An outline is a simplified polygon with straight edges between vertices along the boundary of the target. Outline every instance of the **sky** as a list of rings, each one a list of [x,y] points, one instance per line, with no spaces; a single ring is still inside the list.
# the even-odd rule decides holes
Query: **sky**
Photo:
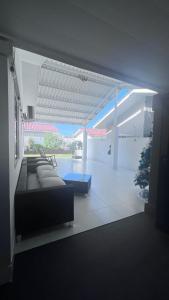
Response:
[[[82,127],[81,125],[62,124],[56,123],[55,123],[54,126],[59,130],[60,134],[64,135],[65,136],[72,136],[76,131]],[[95,118],[88,123],[86,127],[89,128],[91,128],[103,117],[114,107],[115,103],[113,98],[112,101],[111,101],[97,114]],[[121,90],[117,97],[117,102],[121,100],[128,92],[128,88],[127,90],[126,88]]]
[[[55,123],[54,125],[59,131],[61,135],[66,136],[72,136],[74,132],[75,133],[80,127],[81,129],[81,125],[61,124]]]

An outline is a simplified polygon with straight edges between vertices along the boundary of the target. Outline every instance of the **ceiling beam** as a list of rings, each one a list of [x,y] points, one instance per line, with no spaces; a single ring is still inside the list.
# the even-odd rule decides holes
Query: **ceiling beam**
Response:
[[[42,115],[36,115],[36,121],[43,122],[59,123],[66,124],[74,124],[82,126],[82,122],[78,120],[72,119],[67,119],[60,117],[51,118],[50,115],[48,119],[46,116]]]
[[[63,124],[76,125],[83,126],[82,123],[75,122],[77,123],[73,122],[68,121],[70,122],[66,122],[62,120],[55,120],[57,119],[53,120],[47,120],[43,118],[39,118],[35,120],[37,120],[37,122],[42,122],[42,123],[46,122],[54,124],[53,123],[57,124],[55,123]]]
[[[80,96],[85,96],[85,97],[87,96],[93,98],[93,99],[97,100],[102,96],[97,95],[99,96],[95,95],[91,95],[91,94],[86,92],[85,94],[84,92],[82,93],[70,88],[68,89],[69,88],[58,87],[58,86],[47,83],[40,81],[39,84],[40,87],[44,87],[53,89],[70,93],[76,94]]]
[[[84,119],[86,118],[88,114],[81,112],[77,112],[77,113],[73,111],[61,109],[62,110],[58,109],[50,108],[49,107],[45,108],[40,108],[36,107],[36,113],[39,114],[47,114],[51,115],[49,114],[56,115],[63,115],[65,117],[70,117],[74,118],[75,117]]]
[[[64,107],[64,109],[61,107],[56,105],[54,106],[50,106],[47,104],[37,104],[36,107],[39,108],[54,109],[55,111],[55,109],[60,111],[61,112],[66,112],[64,111],[68,112],[79,113],[88,114],[91,112],[89,111],[85,111],[82,109],[78,109],[78,104],[75,109],[76,110],[72,109],[68,109],[67,107]]]
[[[57,114],[59,113],[56,114],[54,113],[40,112],[35,113],[38,115],[50,116],[59,117],[67,119],[74,119],[84,121],[84,118],[77,117],[73,115],[72,116],[68,116],[63,114]]]
[[[44,62],[41,67],[42,69],[57,73],[64,74],[64,75],[79,79],[79,80],[84,81],[82,80],[92,82],[97,84],[109,87],[113,87],[111,86],[116,85],[121,84],[121,82],[117,80],[110,78],[105,79],[97,78],[88,73],[86,75],[84,70],[83,72],[83,74],[79,68],[79,73],[78,75],[78,70],[68,70],[67,66],[64,66],[63,68],[60,66],[49,65],[51,64]]]
[[[81,103],[80,101],[76,101],[76,102],[72,99],[67,99],[63,97],[58,96],[54,97],[48,97],[41,95],[39,95],[38,98],[41,99],[48,100],[52,101],[56,103],[60,103],[63,104],[63,102],[66,103],[68,103],[76,105],[80,105],[86,107],[92,108],[97,107],[97,105],[91,104],[90,103],[86,101],[87,102]]]

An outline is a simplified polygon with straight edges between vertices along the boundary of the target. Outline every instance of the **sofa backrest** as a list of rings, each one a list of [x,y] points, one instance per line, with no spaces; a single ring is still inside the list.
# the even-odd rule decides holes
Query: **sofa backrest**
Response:
[[[25,192],[27,189],[27,160],[25,157],[22,161],[21,168],[20,167],[20,172],[17,185],[16,190],[16,192]]]

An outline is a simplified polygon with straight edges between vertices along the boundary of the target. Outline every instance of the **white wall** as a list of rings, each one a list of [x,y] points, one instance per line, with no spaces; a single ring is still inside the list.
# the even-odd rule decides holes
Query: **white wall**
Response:
[[[88,138],[88,139],[87,158],[90,159],[105,162],[112,162],[113,160],[113,149],[112,147],[112,151],[111,155],[108,155],[109,145],[111,145],[112,141],[112,136],[113,135],[109,134],[104,138]]]
[[[144,111],[142,111],[137,117],[132,119],[128,122],[119,127],[119,135],[126,135],[124,134],[131,136],[141,137],[143,136],[144,128]],[[122,121],[126,119],[126,118],[130,116],[138,110],[134,110],[130,112],[130,113],[123,117]],[[139,110],[141,108],[140,106]]]
[[[45,58],[43,57],[30,52],[28,52],[18,48],[15,48],[15,58],[16,70],[18,81],[20,92],[21,97],[23,101],[23,108],[24,112],[27,112],[27,106],[29,105],[36,106],[36,100],[38,84],[38,76],[40,71],[40,67],[43,62],[44,62]]]
[[[138,115],[121,126],[119,127],[118,150],[118,166],[136,171],[137,170],[141,152],[144,147],[148,142],[150,138],[144,138],[145,112],[144,110],[145,102],[148,96],[142,95],[133,95],[123,104],[119,107],[118,124],[122,122],[131,116],[136,112],[140,110],[140,114]],[[113,165],[113,146],[114,140],[113,133],[114,129],[112,126],[112,133],[108,134],[105,139],[88,139],[88,158],[91,159],[101,161]],[[106,155],[110,144],[112,145],[112,151],[111,155]],[[128,136],[128,138],[122,138],[119,136]],[[108,120],[114,122],[112,117]],[[152,118],[150,119],[150,126],[152,122]]]
[[[17,77],[18,85],[19,85],[19,89],[21,100],[23,97],[23,84],[22,80],[23,76],[22,71],[22,63],[20,54],[19,49],[15,48],[14,49],[15,65]]]
[[[145,146],[148,144],[150,139],[148,138],[140,137],[136,138],[138,137],[134,138],[119,138],[119,151],[118,162],[118,166],[121,167],[132,170],[137,171],[139,163],[140,158],[140,154]]]
[[[118,166],[124,168],[136,171],[138,167],[138,165],[140,158],[140,154],[144,147],[148,144],[149,140],[149,138],[139,137],[135,137],[137,138],[119,138],[118,157]],[[87,155],[88,159],[90,159],[100,161],[105,163],[109,163],[109,165],[113,165],[113,146],[111,155],[107,154],[112,138],[111,134],[104,139],[98,139],[94,138],[92,139],[88,139],[88,150]]]
[[[32,63],[22,62],[21,67],[22,65],[22,74],[23,92],[23,100],[24,98],[23,104],[23,108],[26,113],[27,109],[28,104],[29,105],[36,106],[36,99],[38,91],[38,76],[40,71],[40,67],[36,65],[30,64]]]

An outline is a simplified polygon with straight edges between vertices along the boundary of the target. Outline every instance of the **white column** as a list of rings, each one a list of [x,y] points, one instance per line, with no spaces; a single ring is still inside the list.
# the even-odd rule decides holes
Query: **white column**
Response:
[[[118,142],[119,144],[118,137],[118,128],[116,125],[114,128],[114,145],[113,149],[114,147],[113,152],[113,167],[116,171],[118,168]]]
[[[114,125],[113,129],[114,133],[113,146],[113,167],[116,171],[118,168],[118,148],[119,140],[118,135],[119,137],[119,128],[117,126],[117,119],[118,115],[117,112],[118,114],[117,101],[118,90],[117,88],[115,100],[115,104],[114,121]]]
[[[84,128],[83,133],[83,161],[86,161],[87,157],[87,132],[86,128]]]

